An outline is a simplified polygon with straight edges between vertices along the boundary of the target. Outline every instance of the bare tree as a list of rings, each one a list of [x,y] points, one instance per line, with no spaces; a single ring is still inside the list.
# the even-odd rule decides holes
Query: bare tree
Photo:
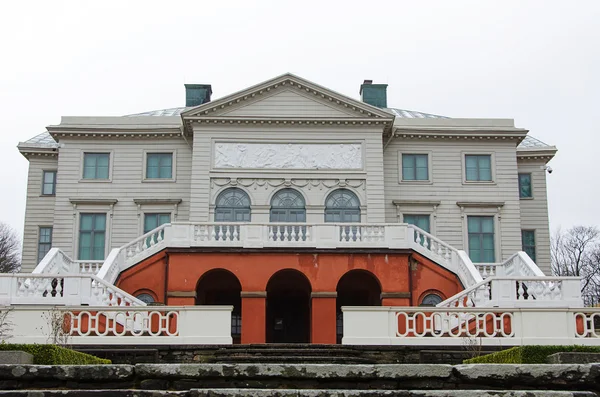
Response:
[[[20,241],[15,231],[6,224],[0,222],[0,273],[15,272],[19,270],[21,265],[20,260]]]
[[[551,243],[551,251],[552,270],[555,276],[576,276],[581,277],[581,291],[587,304],[597,304],[600,300],[600,230],[592,226],[576,226],[563,233],[559,228],[552,238]]]

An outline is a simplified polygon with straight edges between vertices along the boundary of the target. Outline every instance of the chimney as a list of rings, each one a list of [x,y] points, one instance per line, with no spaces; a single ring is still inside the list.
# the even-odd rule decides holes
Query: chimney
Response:
[[[373,106],[381,108],[387,108],[387,84],[373,84],[373,80],[364,80],[363,84],[360,87],[359,93],[361,96],[362,101]]]
[[[211,99],[212,89],[210,84],[185,84],[186,96],[186,107],[193,107],[198,106],[205,103],[210,102]]]

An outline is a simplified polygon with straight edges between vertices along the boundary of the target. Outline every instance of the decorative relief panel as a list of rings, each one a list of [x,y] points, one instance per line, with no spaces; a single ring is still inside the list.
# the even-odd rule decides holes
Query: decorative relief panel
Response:
[[[314,188],[322,190],[337,187],[350,187],[365,190],[366,185],[365,180],[357,179],[303,179],[263,178],[211,178],[211,188],[227,186],[242,186],[248,188],[252,188],[255,190],[261,188],[266,190],[270,187],[276,188],[284,186],[287,187],[293,187],[306,188],[310,190]]]
[[[215,143],[215,168],[276,169],[363,169],[363,164],[361,144],[351,144],[345,143],[341,144],[285,143],[252,143],[219,142]]]

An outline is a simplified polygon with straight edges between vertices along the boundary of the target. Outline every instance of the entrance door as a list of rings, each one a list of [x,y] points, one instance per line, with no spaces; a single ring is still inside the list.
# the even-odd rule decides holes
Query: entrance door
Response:
[[[311,287],[309,282],[303,274],[295,270],[281,270],[272,276],[267,286],[266,319],[266,343],[310,343],[310,301]]]

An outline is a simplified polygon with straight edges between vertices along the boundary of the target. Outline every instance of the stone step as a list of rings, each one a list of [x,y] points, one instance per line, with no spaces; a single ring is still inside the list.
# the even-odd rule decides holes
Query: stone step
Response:
[[[297,389],[328,390],[486,390],[491,389],[589,391],[600,392],[600,364],[523,364],[519,365],[503,364],[456,365],[428,364],[395,365],[391,364],[292,364],[248,363],[244,364],[166,364],[49,366],[43,365],[0,365],[0,390],[48,389],[113,390],[123,389],[156,390],[226,389],[233,388],[248,390],[249,395],[261,389],[293,390]]]
[[[129,389],[127,390],[12,390],[0,391],[0,397],[68,397],[72,396],[83,397],[242,397],[246,396],[251,397],[597,397],[596,393],[576,391],[539,391],[529,390],[525,391],[511,390],[429,390],[425,391],[399,390],[343,390],[338,389],[330,390],[308,389],[192,389],[188,391],[135,390]]]
[[[308,348],[249,348],[247,349],[221,349],[214,352],[215,357],[224,356],[249,355],[276,356],[354,356],[361,356],[361,351],[350,349],[328,349],[322,348],[318,349]]]
[[[296,363],[301,364],[373,364],[372,360],[364,358],[352,356],[322,356],[324,355],[312,356],[301,355],[299,356],[277,356],[271,355],[267,356],[257,355],[247,355],[237,354],[239,355],[216,357],[210,361],[217,363],[228,363],[232,364],[237,363],[271,363],[292,364]]]

